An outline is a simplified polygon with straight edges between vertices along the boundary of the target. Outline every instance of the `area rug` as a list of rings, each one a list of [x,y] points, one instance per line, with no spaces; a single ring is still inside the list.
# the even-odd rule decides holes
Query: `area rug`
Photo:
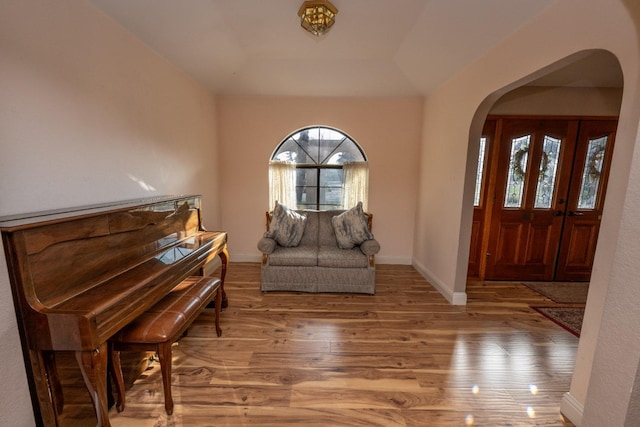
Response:
[[[588,282],[523,282],[524,285],[533,290],[557,303],[570,304],[582,304],[586,303],[589,284]]]
[[[577,337],[580,337],[580,333],[585,310],[584,307],[531,307],[552,321],[565,329]]]

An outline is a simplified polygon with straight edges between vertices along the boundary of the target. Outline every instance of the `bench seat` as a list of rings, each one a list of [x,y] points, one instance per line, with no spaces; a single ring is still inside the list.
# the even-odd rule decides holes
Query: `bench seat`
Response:
[[[215,324],[217,335],[221,336],[219,321],[222,300],[220,279],[211,277],[199,276],[191,276],[183,281],[160,301],[122,329],[109,340],[110,364],[110,369],[115,380],[117,393],[116,408],[120,412],[125,408],[125,396],[124,383],[120,361],[120,351],[155,350],[158,354],[162,375],[165,400],[165,408],[168,415],[173,413],[173,401],[171,393],[171,376],[172,344],[182,336],[201,312],[215,299]]]

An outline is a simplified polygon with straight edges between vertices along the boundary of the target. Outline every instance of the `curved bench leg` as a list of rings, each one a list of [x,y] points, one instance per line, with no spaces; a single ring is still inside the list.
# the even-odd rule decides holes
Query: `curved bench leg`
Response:
[[[219,286],[216,293],[215,308],[215,326],[217,335],[219,338],[222,334],[221,328],[219,322],[220,322],[220,318],[223,301],[222,294],[222,288],[223,287]]]
[[[221,278],[221,285],[222,290],[221,291],[222,295],[221,308],[228,308],[228,301],[226,293],[224,289],[224,285],[227,269],[229,257],[228,249],[226,243],[224,247],[220,252],[219,256],[222,262],[220,280]]]
[[[122,412],[125,407],[125,388],[121,365],[120,355],[120,351],[115,351],[113,344],[109,341],[109,351],[110,355],[109,368],[111,375],[115,382],[116,388],[116,408],[118,412]]]
[[[170,341],[158,344],[158,352],[159,360],[162,376],[164,392],[165,406],[166,412],[168,415],[172,415],[174,403],[173,402],[171,390],[172,355],[172,344]]]

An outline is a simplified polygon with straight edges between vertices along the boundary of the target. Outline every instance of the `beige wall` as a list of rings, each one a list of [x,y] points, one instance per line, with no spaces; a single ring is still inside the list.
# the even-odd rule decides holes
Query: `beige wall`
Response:
[[[490,114],[499,115],[542,115],[563,116],[567,115],[580,116],[609,116],[614,117],[618,116],[622,99],[622,90],[615,88],[548,87],[524,86],[507,93],[500,98],[491,107]]]
[[[203,193],[205,219],[211,228],[219,226],[216,129],[214,97],[191,79],[159,57],[120,27],[81,0],[48,1],[26,0],[6,0],[0,5],[0,215],[162,194]],[[33,426],[33,418],[18,337],[15,317],[5,262],[0,262],[0,374],[4,391],[0,400],[0,426]]]
[[[229,233],[230,257],[236,261],[258,261],[261,256],[255,246],[265,230],[264,212],[268,209],[268,162],[276,146],[293,131],[311,125],[325,125],[345,131],[362,147],[368,157],[370,168],[369,210],[374,214],[373,230],[382,247],[376,261],[380,263],[410,263],[414,236],[413,229],[417,185],[418,155],[422,115],[422,99],[361,99],[262,97],[218,97],[218,104],[221,152],[222,212],[222,226]]]
[[[640,115],[639,58],[637,22],[640,18],[637,2],[622,0],[562,0],[553,4],[531,22],[466,70],[453,78],[428,97],[425,105],[419,194],[414,251],[414,264],[436,284],[451,301],[464,301],[464,296],[473,197],[474,151],[483,121],[491,105],[503,94],[540,76],[539,70],[561,68],[565,58],[586,49],[607,49],[619,59],[625,79],[619,125],[607,199],[572,386],[562,403],[562,411],[578,424],[586,426],[623,425],[640,358],[640,338],[635,327],[625,327],[640,324],[640,313],[637,302],[640,298],[636,277],[640,276],[639,254],[640,230],[637,219],[640,208],[640,195],[635,184],[640,177],[640,159],[635,152]],[[628,187],[631,172],[634,186]],[[437,181],[445,173],[449,179]],[[439,198],[440,204],[430,202]],[[448,149],[441,147],[444,140]]]

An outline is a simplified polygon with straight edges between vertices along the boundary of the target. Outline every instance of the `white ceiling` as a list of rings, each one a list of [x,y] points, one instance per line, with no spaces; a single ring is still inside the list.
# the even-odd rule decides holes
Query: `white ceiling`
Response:
[[[556,0],[331,0],[339,10],[335,25],[327,35],[317,39],[300,28],[297,11],[304,0],[88,0],[96,7],[114,19],[161,55],[190,74],[217,94],[230,95],[351,96],[416,96],[425,95],[477,59]],[[613,85],[609,76],[585,77],[582,66],[582,84],[571,76],[575,70],[563,77],[563,84],[570,85]],[[543,84],[556,84],[552,79]]]

